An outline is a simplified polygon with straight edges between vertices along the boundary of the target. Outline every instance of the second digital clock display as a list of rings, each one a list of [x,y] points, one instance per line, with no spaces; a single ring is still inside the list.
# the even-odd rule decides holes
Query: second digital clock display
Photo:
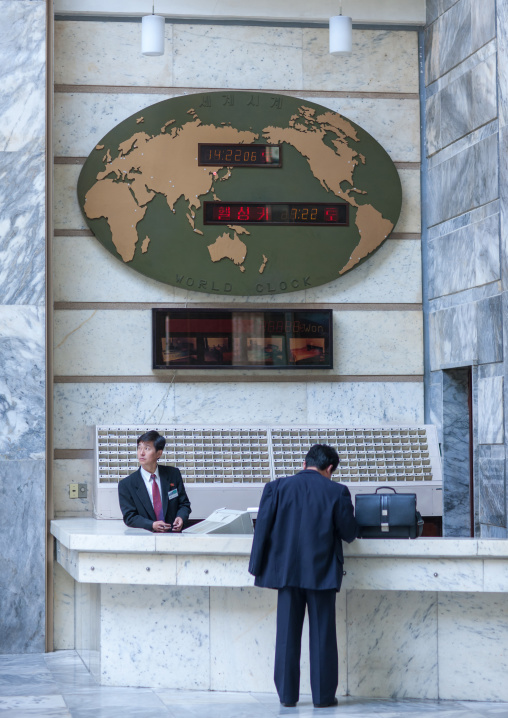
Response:
[[[248,224],[297,225],[348,226],[349,222],[349,206],[344,203],[329,204],[321,203],[263,203],[241,202],[228,203],[222,202],[204,202],[204,224],[228,224],[235,223]]]

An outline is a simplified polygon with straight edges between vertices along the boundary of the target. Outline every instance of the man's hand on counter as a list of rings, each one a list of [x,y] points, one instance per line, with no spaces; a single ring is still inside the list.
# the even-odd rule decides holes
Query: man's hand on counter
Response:
[[[172,525],[164,522],[165,521],[156,521],[152,523],[152,528],[154,532],[167,532],[171,531],[172,527]]]
[[[173,532],[181,532],[183,528],[183,519],[179,516],[177,516],[174,521],[173,526],[172,525]]]

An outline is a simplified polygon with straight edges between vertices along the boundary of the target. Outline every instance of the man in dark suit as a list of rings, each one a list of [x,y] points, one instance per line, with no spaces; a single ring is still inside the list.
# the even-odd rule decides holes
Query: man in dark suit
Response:
[[[295,706],[299,698],[301,640],[306,605],[309,613],[311,691],[315,708],[337,705],[338,665],[335,613],[336,594],[340,588],[343,572],[342,540],[350,542],[356,538],[357,527],[349,490],[346,486],[330,480],[339,462],[338,454],[332,447],[316,443],[308,452],[301,471],[295,475],[278,479],[267,484],[264,489],[257,518],[249,567],[249,571],[255,576],[255,586],[278,589],[277,626],[274,679],[281,703],[289,708]]]
[[[179,469],[171,466],[159,466],[157,462],[161,456],[165,445],[165,438],[155,431],[148,431],[137,439],[137,455],[140,466],[138,470],[120,481],[118,488],[120,506],[125,524],[131,527],[141,528],[155,532],[181,532],[191,510],[190,502],[187,496]]]

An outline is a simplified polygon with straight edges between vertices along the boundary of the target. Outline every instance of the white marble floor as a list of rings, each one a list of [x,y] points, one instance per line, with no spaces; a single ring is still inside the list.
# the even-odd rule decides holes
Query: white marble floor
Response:
[[[302,696],[296,709],[281,708],[276,693],[266,694],[231,693],[104,687],[96,684],[74,651],[61,651],[50,654],[15,655],[0,655],[0,713],[13,718],[35,716],[41,718],[265,718],[278,715],[299,718],[318,715],[351,718],[367,715],[371,718],[418,718],[429,715],[439,718],[508,718],[508,704],[458,701],[380,700],[342,697],[337,708],[314,709],[309,696]]]

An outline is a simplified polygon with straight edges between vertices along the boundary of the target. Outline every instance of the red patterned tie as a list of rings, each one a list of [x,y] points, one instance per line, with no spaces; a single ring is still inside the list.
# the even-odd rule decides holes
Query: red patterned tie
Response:
[[[151,474],[150,478],[152,481],[152,491],[153,505],[157,521],[163,521],[163,512],[161,498],[159,489],[157,483],[155,474]]]

